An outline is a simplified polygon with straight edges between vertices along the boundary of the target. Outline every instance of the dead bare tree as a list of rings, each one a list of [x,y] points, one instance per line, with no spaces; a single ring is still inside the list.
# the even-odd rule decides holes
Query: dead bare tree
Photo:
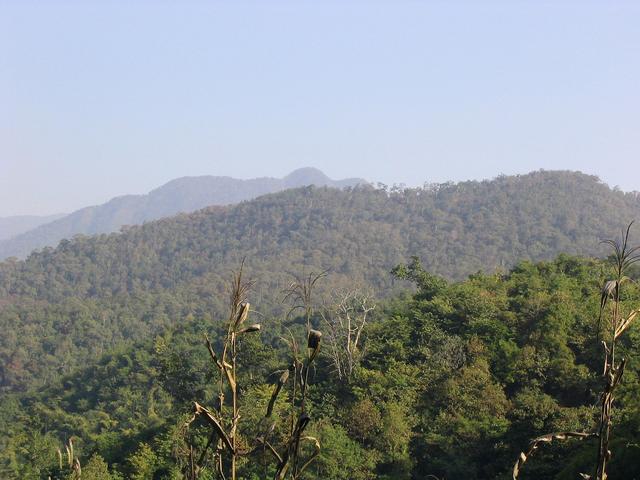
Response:
[[[360,344],[363,332],[366,326],[369,315],[375,308],[370,294],[357,290],[350,290],[339,294],[335,294],[332,302],[324,308],[321,315],[323,322],[326,327],[327,343],[334,368],[340,379],[350,379],[361,357]]]

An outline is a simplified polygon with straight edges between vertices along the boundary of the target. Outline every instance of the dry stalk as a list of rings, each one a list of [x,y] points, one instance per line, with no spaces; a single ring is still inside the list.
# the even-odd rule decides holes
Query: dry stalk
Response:
[[[557,432],[544,435],[536,438],[532,440],[526,453],[521,452],[513,468],[512,475],[513,479],[517,480],[523,465],[539,448],[541,446],[545,444],[549,444],[555,441],[563,441],[572,438],[581,439],[597,437],[597,434],[593,433],[575,432]]]
[[[621,380],[627,361],[623,358],[620,362],[616,362],[616,354],[617,340],[632,323],[640,310],[634,310],[624,316],[621,307],[621,291],[624,284],[630,281],[626,274],[627,269],[640,260],[640,247],[629,247],[629,234],[633,221],[626,229],[619,241],[609,240],[603,242],[613,247],[615,264],[615,276],[614,280],[606,282],[602,291],[599,320],[599,324],[604,317],[609,306],[608,338],[603,342],[604,352],[604,362],[603,375],[605,379],[605,384],[601,398],[601,412],[598,430],[599,440],[595,480],[607,480],[606,468],[612,454],[609,447],[613,414],[614,392]]]
[[[266,428],[262,435],[255,440],[262,446],[262,451],[271,453],[277,463],[274,480],[283,480],[288,476],[293,480],[299,479],[302,474],[312,463],[319,454],[321,449],[320,442],[314,437],[303,434],[311,419],[306,411],[306,397],[308,390],[308,374],[311,366],[319,353],[322,335],[319,331],[311,329],[308,335],[307,342],[307,357],[304,361],[300,359],[297,343],[293,335],[288,343],[292,351],[293,361],[289,369],[284,371],[275,387],[270,400],[264,420]],[[290,414],[291,422],[290,430],[282,448],[282,454],[269,441],[270,436],[276,424],[270,421],[273,412],[273,408],[278,396],[290,377],[292,378]],[[306,459],[302,458],[300,451],[301,443],[310,443],[313,447],[313,453]]]
[[[77,480],[81,479],[81,473],[82,473],[80,460],[76,456],[72,439],[69,439],[65,446],[65,455],[58,447],[56,450],[58,458],[58,467],[60,472],[70,472],[70,478]]]
[[[288,370],[283,373],[274,389],[267,411],[265,419],[271,417],[274,405],[278,395],[290,377],[291,378],[290,411],[290,422],[288,435],[280,454],[268,441],[269,433],[273,428],[267,420],[268,430],[257,440],[263,444],[263,451],[269,451],[278,462],[274,479],[283,480],[288,476],[293,480],[299,479],[302,474],[312,463],[319,454],[321,446],[317,438],[303,434],[310,421],[306,405],[309,382],[309,373],[319,354],[322,336],[321,332],[312,328],[313,306],[312,300],[313,290],[318,280],[326,276],[327,271],[317,274],[312,273],[304,278],[297,277],[284,292],[284,301],[289,301],[293,304],[287,314],[287,318],[297,309],[303,309],[307,330],[307,351],[306,356],[301,355],[299,346],[294,336],[290,333],[290,339],[285,339],[289,346],[292,356],[292,362]],[[312,445],[313,453],[307,458],[302,458],[301,447],[304,442]]]
[[[607,480],[607,466],[612,454],[610,448],[610,440],[614,399],[614,391],[620,382],[627,362],[624,358],[617,362],[616,357],[617,340],[639,315],[640,309],[633,310],[627,314],[623,314],[621,306],[621,292],[623,285],[630,281],[626,274],[627,268],[640,261],[640,247],[629,247],[629,234],[633,222],[631,222],[623,233],[620,240],[607,240],[603,242],[611,246],[614,251],[615,278],[604,283],[601,293],[600,308],[598,320],[598,339],[603,320],[607,317],[606,334],[606,339],[602,341],[604,352],[603,376],[606,381],[600,398],[601,412],[597,427],[594,432],[589,433],[577,432],[566,432],[547,434],[533,440],[527,453],[521,453],[513,468],[513,480],[517,479],[523,465],[527,460],[542,444],[549,443],[555,440],[564,440],[570,438],[598,438],[598,451],[595,472],[595,477],[581,472],[580,476],[584,479]]]
[[[322,333],[311,328],[312,309],[310,305],[313,285],[326,274],[311,275],[298,283],[294,282],[284,297],[293,301],[294,305],[289,314],[298,308],[303,308],[307,324],[307,354],[305,359],[300,354],[297,342],[293,336],[289,342],[293,357],[292,365],[282,373],[274,389],[262,422],[264,426],[253,447],[241,449],[238,441],[240,418],[237,378],[237,339],[241,335],[261,330],[260,324],[245,325],[250,309],[246,296],[250,284],[242,280],[242,265],[232,282],[227,332],[221,354],[217,354],[211,340],[205,335],[205,343],[210,357],[219,375],[218,388],[218,402],[215,409],[209,409],[195,401],[193,415],[184,425],[185,433],[197,418],[203,421],[212,428],[206,444],[198,456],[192,444],[182,453],[187,459],[183,474],[186,480],[196,480],[207,466],[207,458],[213,455],[213,466],[218,479],[237,480],[238,457],[262,452],[264,456],[268,452],[276,461],[275,480],[283,480],[288,477],[294,480],[298,480],[320,452],[320,443],[316,438],[303,434],[310,420],[306,412],[306,401],[309,379],[309,371],[319,352]],[[291,425],[288,436],[280,451],[270,442],[277,423],[272,418],[277,398],[292,376]],[[301,458],[300,450],[303,443],[312,444],[313,452],[308,458]],[[230,406],[225,403],[225,394],[231,394]],[[265,463],[265,477],[267,471]]]
[[[299,276],[293,275],[294,279],[284,291],[284,295],[283,302],[288,301],[292,304],[286,316],[287,318],[295,311],[299,309],[303,310],[307,325],[307,333],[311,328],[311,318],[313,315],[313,302],[312,293],[317,282],[328,275],[328,269],[317,274],[313,272],[306,276]]]
[[[260,324],[244,326],[250,311],[250,304],[245,301],[251,283],[243,280],[244,259],[238,272],[233,275],[230,291],[230,311],[227,323],[227,333],[223,345],[222,354],[218,356],[209,338],[205,335],[205,342],[210,356],[218,373],[218,402],[214,410],[210,410],[195,402],[193,416],[185,425],[185,430],[198,418],[202,418],[212,429],[205,447],[196,460],[192,444],[189,448],[189,459],[184,478],[190,480],[196,480],[205,465],[209,449],[215,444],[213,451],[214,467],[218,477],[225,480],[228,474],[231,480],[237,480],[238,457],[250,452],[240,450],[238,442],[238,428],[240,417],[237,380],[237,340],[240,335],[260,331]],[[231,395],[231,403],[228,407],[225,403],[225,394],[229,391]]]

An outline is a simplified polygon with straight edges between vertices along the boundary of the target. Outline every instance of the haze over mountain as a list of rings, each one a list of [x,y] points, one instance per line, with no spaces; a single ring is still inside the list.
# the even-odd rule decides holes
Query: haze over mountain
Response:
[[[395,289],[389,270],[416,254],[428,270],[456,280],[479,270],[505,269],[519,261],[551,259],[560,253],[603,256],[607,251],[600,241],[615,235],[629,221],[640,218],[640,196],[611,189],[594,177],[574,172],[537,172],[526,175],[391,191],[366,186],[343,190],[309,187],[287,190],[230,206],[217,206],[129,228],[120,233],[65,240],[56,248],[33,253],[24,261],[0,261],[0,330],[14,332],[0,352],[0,388],[17,389],[60,368],[67,372],[73,366],[69,359],[73,351],[73,362],[81,362],[119,343],[148,337],[159,329],[179,323],[187,316],[219,313],[225,310],[227,276],[246,256],[247,274],[256,279],[261,312],[268,314],[278,313],[280,293],[290,280],[289,272],[331,271],[330,287],[361,285],[384,297]]]
[[[18,235],[33,229],[39,226],[56,220],[65,216],[65,214],[55,214],[42,216],[34,215],[24,215],[4,217],[0,217],[0,241],[11,238]]]
[[[65,216],[46,217],[9,217],[14,218],[32,219],[32,226],[28,228],[4,227],[3,221],[9,219],[0,219],[0,260],[12,256],[24,257],[33,250],[47,246],[55,246],[60,240],[80,234],[87,235],[116,232],[124,225],[135,225],[180,213],[188,213],[208,206],[234,204],[266,194],[308,185],[342,188],[367,183],[364,179],[355,178],[332,180],[318,169],[306,167],[296,170],[282,179],[266,177],[246,180],[217,176],[182,177],[171,181],[144,195],[129,195],[117,197],[101,205],[83,208]],[[27,220],[23,220],[22,225],[29,226]],[[10,233],[4,235],[5,230]],[[19,224],[18,219],[14,223]]]

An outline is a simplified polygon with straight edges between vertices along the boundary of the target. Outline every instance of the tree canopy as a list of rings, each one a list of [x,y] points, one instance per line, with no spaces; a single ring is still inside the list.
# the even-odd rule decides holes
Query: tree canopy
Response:
[[[562,255],[550,262],[521,262],[506,272],[472,274],[465,281],[452,282],[428,272],[417,258],[395,268],[395,275],[416,283],[416,292],[384,299],[372,313],[353,374],[347,381],[334,371],[329,348],[322,348],[313,376],[308,409],[313,420],[309,431],[323,443],[320,455],[304,476],[309,479],[411,479],[434,475],[440,478],[496,479],[508,476],[518,452],[533,438],[549,431],[590,429],[597,421],[602,355],[597,324],[602,283],[610,276],[610,262]],[[57,468],[56,448],[72,438],[81,459],[104,478],[181,478],[176,448],[183,440],[181,428],[194,400],[214,402],[214,371],[202,336],[207,333],[218,349],[225,335],[224,322],[200,311],[177,325],[171,324],[147,338],[101,355],[94,364],[79,368],[46,387],[19,394],[4,395],[0,401],[1,437],[0,474],[5,478],[45,478]],[[294,316],[282,318],[266,315],[261,321],[263,328],[259,334],[243,337],[238,356],[241,410],[250,423],[257,424],[288,355],[282,336],[304,330],[305,318]],[[636,478],[640,473],[637,451],[640,416],[640,331],[635,324],[619,342],[619,353],[627,358],[628,367],[618,395],[614,454],[609,478]],[[557,449],[542,448],[520,478],[573,479],[593,462],[597,445],[591,440],[562,443]],[[262,463],[247,461],[240,464],[241,478],[262,478]],[[621,301],[626,308],[640,304],[640,289],[632,283]],[[312,326],[322,328],[322,316],[314,313]],[[248,298],[259,296],[257,284]]]
[[[68,373],[118,345],[128,345],[195,318],[214,318],[224,312],[224,285],[228,274],[244,256],[250,259],[247,273],[258,282],[261,313],[276,316],[283,314],[278,295],[295,273],[330,270],[331,279],[323,293],[341,286],[355,285],[374,291],[377,297],[386,298],[407,286],[387,274],[395,266],[416,255],[429,273],[455,281],[477,271],[505,271],[518,261],[551,259],[560,252],[585,255],[602,255],[606,251],[598,243],[640,212],[640,198],[610,189],[594,177],[571,172],[540,172],[514,177],[500,177],[491,181],[435,185],[414,189],[377,189],[366,187],[344,190],[310,187],[273,194],[229,207],[217,207],[125,229],[122,233],[64,240],[57,248],[35,252],[24,261],[11,260],[0,263],[0,327],[5,333],[0,343],[0,390],[7,391],[23,390],[30,385],[42,385],[55,375]]]

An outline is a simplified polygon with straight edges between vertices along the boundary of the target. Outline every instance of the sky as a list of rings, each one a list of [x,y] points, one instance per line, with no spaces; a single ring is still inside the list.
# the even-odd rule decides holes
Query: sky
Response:
[[[316,166],[333,178],[362,177],[373,182],[415,184],[489,178],[541,169],[581,170],[625,191],[640,190],[640,2],[592,1],[349,1],[117,1],[0,0],[0,216],[67,212],[127,193],[145,193],[178,176],[225,175],[241,178],[284,175],[301,166]]]

